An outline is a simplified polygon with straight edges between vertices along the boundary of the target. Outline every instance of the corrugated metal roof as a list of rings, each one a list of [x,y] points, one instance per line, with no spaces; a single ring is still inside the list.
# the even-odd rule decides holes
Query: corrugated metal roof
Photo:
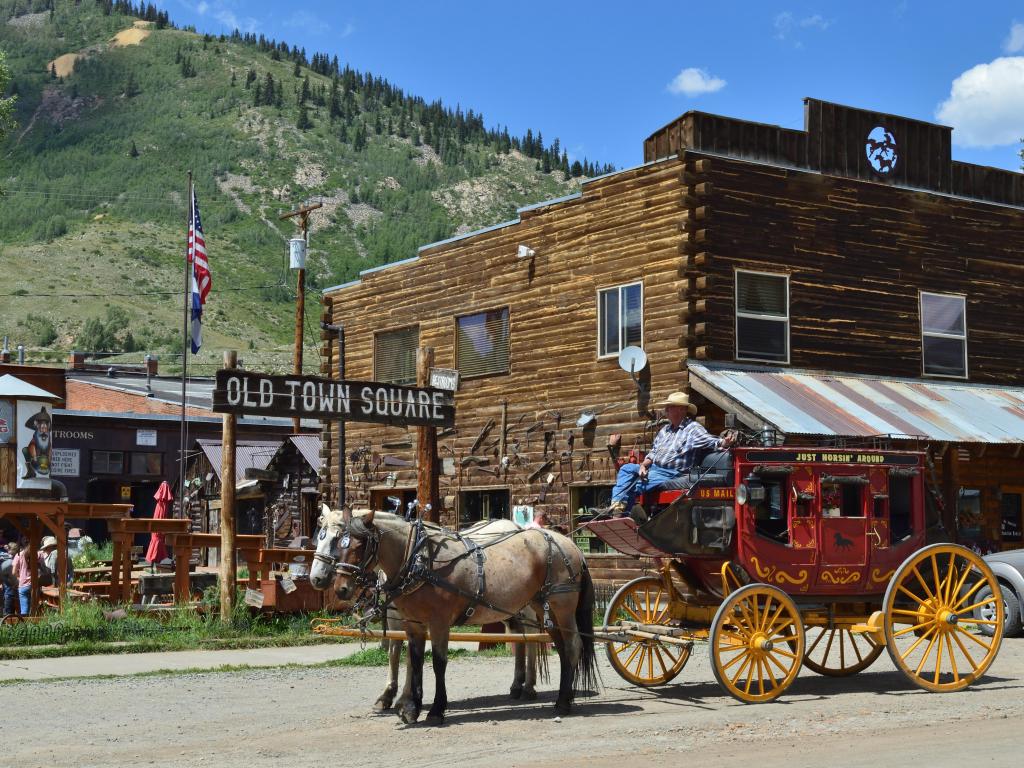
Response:
[[[271,460],[283,444],[284,440],[270,441],[245,441],[239,440],[236,444],[235,472],[236,476],[236,483],[245,479],[245,472],[246,468],[266,469]],[[197,443],[210,462],[217,477],[221,480],[222,444],[220,440],[198,439]]]
[[[1024,388],[918,379],[906,379],[716,363],[692,363],[688,363],[692,388],[727,411],[735,411],[761,423],[750,426],[770,426],[786,434],[863,437],[883,435],[923,437],[930,440],[971,443],[1024,443]]]
[[[323,465],[323,461],[320,455],[322,443],[320,436],[309,434],[290,435],[289,439],[296,447],[300,453],[313,469],[319,473]]]

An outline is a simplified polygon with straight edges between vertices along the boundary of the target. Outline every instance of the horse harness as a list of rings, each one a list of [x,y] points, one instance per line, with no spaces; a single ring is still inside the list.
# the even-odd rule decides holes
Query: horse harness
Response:
[[[352,536],[366,541],[366,548],[358,566],[340,562],[338,557],[315,554],[314,558],[353,578],[355,584],[364,590],[357,604],[370,595],[370,610],[359,623],[365,624],[375,619],[397,598],[409,595],[426,584],[444,589],[471,601],[453,624],[462,624],[472,617],[479,606],[523,620],[522,613],[495,605],[485,598],[486,588],[485,549],[532,529],[522,529],[505,533],[482,545],[466,534],[440,528],[438,532],[462,543],[466,550],[441,564],[448,565],[464,558],[473,558],[476,564],[477,586],[475,593],[468,591],[438,575],[435,569],[437,550],[421,518],[417,518],[410,532],[411,546],[407,545],[408,554],[395,577],[383,583],[378,582],[375,569],[381,536],[376,528],[364,526],[358,518],[343,530],[340,542],[345,549],[349,546],[348,537]],[[548,599],[551,595],[582,591],[582,584],[568,556],[549,533],[538,528],[548,544],[544,585],[534,598],[543,603],[545,628],[552,628]],[[553,584],[553,566],[556,551],[565,567],[570,580]]]

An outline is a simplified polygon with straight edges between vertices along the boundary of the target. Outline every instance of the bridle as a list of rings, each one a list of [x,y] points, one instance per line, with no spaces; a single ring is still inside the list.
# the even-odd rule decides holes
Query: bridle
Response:
[[[376,584],[377,580],[376,568],[380,542],[379,532],[374,528],[368,528],[365,536],[356,536],[348,526],[341,528],[340,537],[343,553],[349,548],[350,538],[355,538],[364,541],[364,552],[359,564],[351,564],[343,561],[341,556],[323,554],[318,551],[314,553],[313,560],[325,565],[335,574],[341,574],[351,577],[356,586],[365,588]],[[321,530],[320,536],[325,537],[327,528]]]

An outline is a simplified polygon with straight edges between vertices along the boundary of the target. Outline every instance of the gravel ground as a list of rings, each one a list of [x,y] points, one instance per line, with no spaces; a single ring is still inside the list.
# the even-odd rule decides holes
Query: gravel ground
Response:
[[[721,693],[710,670],[706,646],[699,645],[675,684],[649,691],[625,684],[601,658],[604,684],[600,693],[580,699],[574,716],[555,719],[553,684],[543,685],[537,702],[511,702],[506,695],[512,672],[511,658],[455,659],[448,666],[450,710],[445,727],[403,726],[394,715],[371,715],[369,707],[384,685],[383,668],[305,668],[23,683],[3,688],[9,729],[4,763],[19,766],[221,766],[225,768],[300,765],[444,767],[463,760],[477,766],[562,766],[586,761],[588,766],[619,768],[698,761],[702,768],[756,759],[759,768],[778,766],[979,765],[1018,766],[1024,698],[1024,638],[1007,639],[989,674],[980,684],[955,694],[930,694],[910,684],[884,654],[869,671],[847,679],[828,679],[805,671],[779,702],[746,706]],[[432,696],[432,676],[427,676],[427,696]]]

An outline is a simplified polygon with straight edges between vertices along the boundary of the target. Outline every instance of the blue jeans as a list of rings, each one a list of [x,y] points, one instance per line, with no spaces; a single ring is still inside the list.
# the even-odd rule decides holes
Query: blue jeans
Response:
[[[612,491],[612,502],[622,501],[628,510],[634,505],[635,499],[638,494],[654,491],[665,483],[678,477],[682,472],[655,464],[651,465],[646,479],[640,479],[639,474],[640,464],[629,463],[623,465],[618,471],[616,483]]]
[[[15,602],[17,594],[17,588],[9,586],[5,584],[3,588],[3,615],[9,615],[15,613]]]
[[[30,613],[30,605],[31,585],[18,587],[18,593],[20,605],[20,611],[22,616],[28,616]]]

